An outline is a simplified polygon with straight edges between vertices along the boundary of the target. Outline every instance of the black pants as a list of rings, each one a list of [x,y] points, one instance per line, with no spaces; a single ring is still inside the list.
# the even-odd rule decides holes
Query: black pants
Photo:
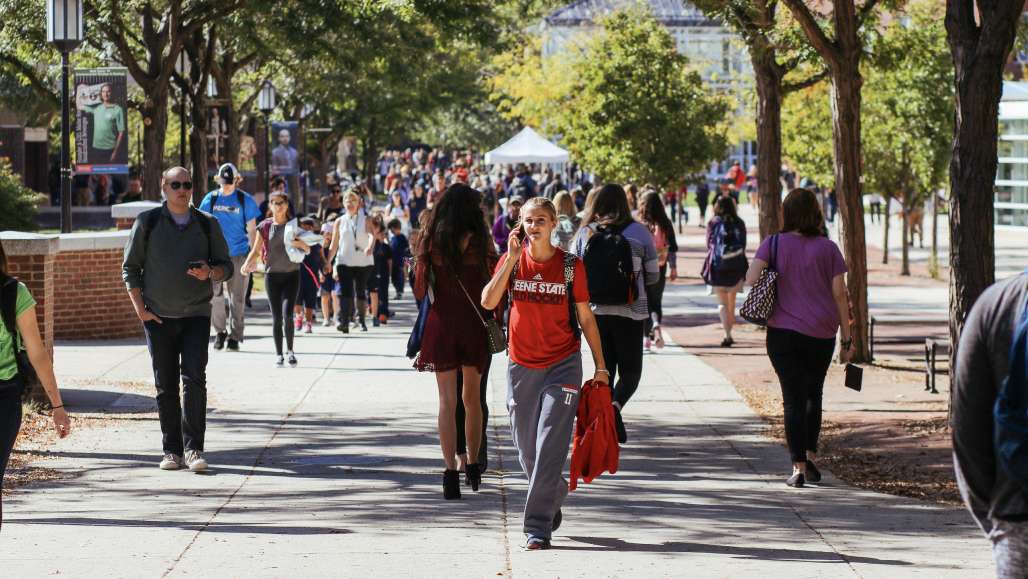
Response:
[[[162,323],[148,321],[143,325],[154,371],[158,412],[163,438],[163,452],[182,456],[185,449],[203,451],[206,420],[206,368],[208,360],[208,345],[210,334],[210,317],[162,318]],[[180,379],[182,384],[181,401],[179,387]]]
[[[613,387],[613,401],[624,407],[638,387],[641,378],[643,359],[643,338],[646,320],[637,320],[615,315],[596,315],[600,335],[604,359],[610,374],[609,378]]]
[[[402,295],[405,287],[405,280],[403,268],[403,260],[401,259],[394,258],[391,274],[393,286],[397,295]]]
[[[707,208],[708,204],[708,198],[698,198],[696,199],[701,218],[701,225],[705,225],[704,221]]]
[[[659,279],[652,291],[647,294],[650,301],[651,317],[646,320],[646,334],[652,338],[654,322],[653,318],[656,317],[656,323],[662,325],[662,300],[666,285],[667,277],[668,265],[666,262],[659,270]]]
[[[273,320],[273,336],[277,355],[283,355],[283,333],[285,338],[287,351],[293,351],[294,335],[295,331],[292,318],[299,286],[300,272],[272,272],[265,275],[266,287]]]
[[[483,416],[482,423],[482,434],[479,454],[477,462],[483,469],[487,468],[488,458],[487,438],[489,413],[487,395],[488,378],[493,356],[489,356],[479,383],[481,407]],[[457,375],[457,398],[456,415],[457,437],[457,454],[465,454],[467,450],[467,440],[465,427],[466,410],[462,399],[463,385],[463,372],[458,368]]]
[[[11,381],[0,381],[0,406],[0,527],[2,527],[2,491],[4,474],[17,437],[21,426],[22,418],[21,388],[13,385]]]
[[[834,353],[835,339],[823,339],[811,337],[794,331],[769,327],[767,331],[766,344],[768,354],[781,385],[783,398],[786,438],[792,462],[805,462],[807,451],[817,452],[822,416],[822,402],[824,381]]]
[[[337,269],[337,278],[340,284],[341,302],[340,323],[347,323],[354,318],[355,302],[356,298],[360,322],[364,322],[366,297],[368,293],[368,281],[373,271],[373,266],[355,267],[339,265]]]

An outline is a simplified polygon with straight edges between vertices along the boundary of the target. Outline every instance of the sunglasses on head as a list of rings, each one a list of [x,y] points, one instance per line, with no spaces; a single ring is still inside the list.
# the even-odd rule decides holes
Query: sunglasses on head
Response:
[[[270,205],[277,206],[285,205],[288,203],[285,201],[278,200],[280,201],[272,201],[271,200]]]
[[[169,182],[170,189],[177,190],[182,189],[191,190],[194,184],[190,181],[181,182],[177,181]]]

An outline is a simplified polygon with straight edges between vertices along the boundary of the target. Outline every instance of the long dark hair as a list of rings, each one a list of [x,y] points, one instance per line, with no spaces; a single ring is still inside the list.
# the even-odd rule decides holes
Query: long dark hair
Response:
[[[721,196],[716,201],[714,209],[714,214],[722,219],[722,221],[727,223],[740,220],[734,199],[729,196]]]
[[[471,236],[467,251],[476,251],[483,271],[487,271],[486,260],[492,242],[481,207],[481,194],[464,183],[455,183],[448,188],[442,197],[436,204],[424,229],[419,249],[419,258],[431,264],[431,253],[438,253],[445,264],[455,269],[460,268],[462,261],[462,252],[461,243],[468,234]]]
[[[584,217],[582,226],[586,227],[594,223],[601,225],[619,226],[630,223],[633,219],[626,192],[618,183],[607,183],[599,189],[587,207],[587,212]]]
[[[784,220],[782,231],[787,232],[793,231],[808,237],[817,237],[825,234],[824,218],[816,196],[811,190],[803,188],[795,188],[788,194],[783,202],[783,216]]]
[[[665,207],[660,197],[660,194],[655,191],[651,191],[642,196],[640,203],[640,216],[643,222],[647,224],[659,227],[668,239],[674,239],[674,227],[666,212]]]

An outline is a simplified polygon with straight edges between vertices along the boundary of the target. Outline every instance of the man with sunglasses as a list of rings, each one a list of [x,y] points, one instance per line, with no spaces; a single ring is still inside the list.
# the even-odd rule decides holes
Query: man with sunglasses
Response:
[[[235,272],[239,272],[253,244],[256,233],[256,222],[261,214],[257,203],[249,194],[236,187],[241,176],[237,168],[231,163],[225,163],[219,168],[218,179],[221,187],[208,193],[199,206],[200,210],[211,213],[218,221],[227,243]],[[239,351],[239,343],[244,339],[246,293],[249,280],[248,276],[235,275],[226,283],[216,283],[214,289],[212,322],[216,335],[214,349],[219,350],[225,347],[230,351]]]
[[[162,191],[165,201],[162,207],[141,213],[136,219],[124,254],[123,277],[137,315],[143,323],[154,372],[159,419],[163,436],[163,457],[159,468],[173,471],[187,465],[192,472],[201,472],[208,467],[203,455],[206,411],[206,371],[210,328],[212,285],[232,278],[235,271],[221,227],[215,218],[190,206],[193,184],[186,168],[176,167],[165,172],[162,179]],[[179,382],[183,385],[180,400]]]

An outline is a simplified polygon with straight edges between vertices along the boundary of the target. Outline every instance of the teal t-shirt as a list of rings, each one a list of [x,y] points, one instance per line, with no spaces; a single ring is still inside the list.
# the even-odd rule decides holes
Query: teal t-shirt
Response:
[[[97,149],[106,150],[113,150],[117,143],[117,135],[125,131],[125,119],[124,112],[121,106],[116,105],[108,107],[102,104],[86,107],[93,115],[93,137],[92,146]]]
[[[14,343],[4,323],[0,323],[0,380],[8,380],[14,377],[17,373],[17,364],[15,356]],[[25,285],[19,282],[18,287],[16,305],[16,316],[19,316],[36,304],[36,302]]]

